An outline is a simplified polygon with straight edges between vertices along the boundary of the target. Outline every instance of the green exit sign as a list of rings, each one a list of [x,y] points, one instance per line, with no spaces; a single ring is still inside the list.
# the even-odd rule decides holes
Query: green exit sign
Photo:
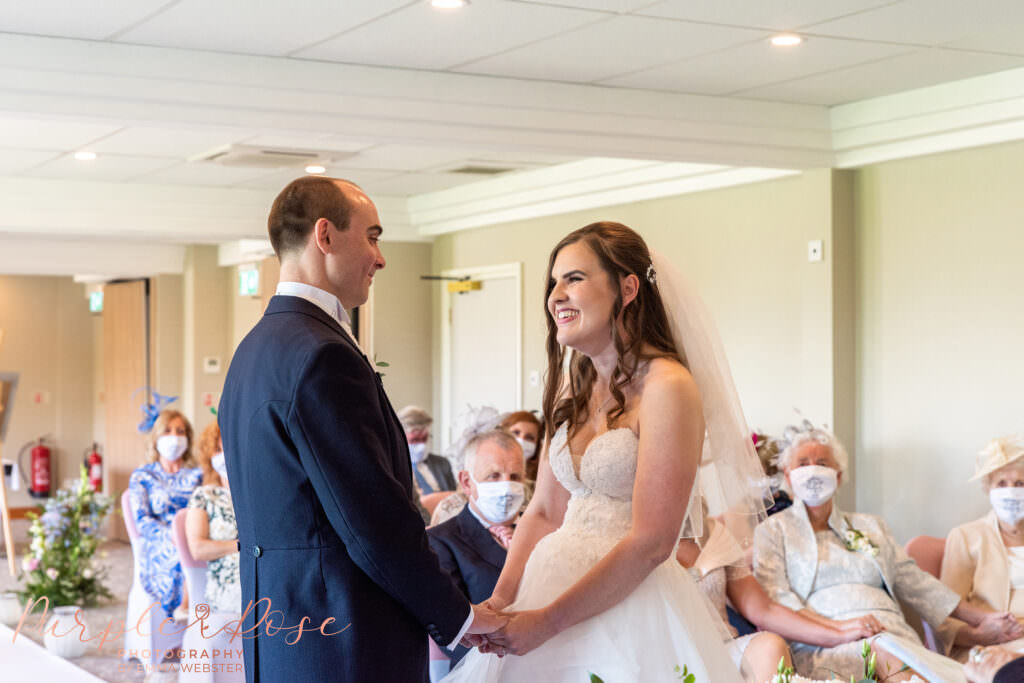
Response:
[[[239,294],[242,296],[259,296],[259,271],[255,268],[250,269],[239,270]]]
[[[101,290],[89,292],[89,309],[91,313],[102,313],[103,309],[103,291]]]

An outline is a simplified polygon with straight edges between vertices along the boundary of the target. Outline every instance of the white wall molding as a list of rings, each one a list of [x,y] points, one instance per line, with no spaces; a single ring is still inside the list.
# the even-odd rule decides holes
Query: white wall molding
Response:
[[[847,168],[885,161],[1015,140],[1024,138],[1024,67],[833,107],[831,113],[836,167]]]
[[[102,281],[121,278],[147,277],[159,274],[179,274],[183,272],[186,246],[147,242],[109,241],[62,238],[41,239],[21,236],[0,235],[0,274],[19,275],[74,276],[80,281]]]
[[[550,168],[523,172],[504,178],[497,178],[411,198],[409,202],[410,215],[422,234],[436,235],[495,224],[721,188],[777,178],[800,173],[791,169],[735,168],[706,165],[633,161],[618,159],[589,159]]]

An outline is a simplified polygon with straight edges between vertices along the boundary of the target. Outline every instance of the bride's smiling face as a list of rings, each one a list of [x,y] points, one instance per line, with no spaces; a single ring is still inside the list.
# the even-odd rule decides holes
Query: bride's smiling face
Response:
[[[596,253],[582,241],[564,246],[557,254],[550,276],[551,289],[547,300],[548,310],[556,326],[558,343],[590,356],[599,353],[611,343],[611,317],[617,293],[608,274],[602,266]]]

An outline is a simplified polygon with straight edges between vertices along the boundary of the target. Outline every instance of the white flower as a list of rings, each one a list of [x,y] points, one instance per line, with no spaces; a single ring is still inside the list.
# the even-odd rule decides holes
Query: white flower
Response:
[[[56,580],[59,574],[55,568],[51,567],[46,570],[46,575],[52,580]]]
[[[82,575],[84,579],[91,579],[94,575],[94,573],[92,569],[87,568],[83,570]]]

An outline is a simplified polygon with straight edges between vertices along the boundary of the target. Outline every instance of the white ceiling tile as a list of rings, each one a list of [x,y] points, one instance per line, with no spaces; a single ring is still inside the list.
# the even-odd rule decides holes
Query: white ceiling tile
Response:
[[[413,171],[427,169],[443,164],[448,164],[475,157],[480,151],[471,148],[441,147],[414,145],[384,144],[362,151],[344,160],[344,165],[349,168],[358,169],[375,169],[401,171]]]
[[[149,172],[178,163],[166,158],[110,155],[99,155],[94,161],[79,161],[67,154],[24,173],[28,177],[98,181],[126,181]]]
[[[373,197],[373,193],[401,196],[408,196],[441,190],[482,180],[480,176],[469,174],[445,173],[409,173],[382,180],[365,180],[359,184]]]
[[[182,0],[150,20],[119,36],[116,40],[123,42],[250,54],[281,55],[335,35],[386,14],[398,7],[409,4],[410,0],[303,0],[299,2],[253,2],[249,0]]]
[[[737,93],[740,97],[825,105],[830,106],[1013,68],[1024,66],[1024,57],[948,50],[936,48],[925,48],[914,52],[879,61]]]
[[[133,180],[137,182],[159,184],[211,186],[220,186],[224,187],[238,184],[244,181],[256,179],[267,174],[267,169],[263,168],[241,167],[226,166],[208,162],[186,162],[135,177]],[[299,169],[294,173],[302,173]]]
[[[847,15],[870,8],[891,4],[897,0],[788,0],[784,2],[756,0],[717,0],[710,2],[695,2],[691,0],[665,0],[641,10],[637,14],[713,23],[778,30],[792,30],[809,24]]]
[[[605,12],[624,13],[633,12],[652,5],[658,4],[659,0],[523,0],[531,3],[588,9]]]
[[[336,136],[315,134],[307,136],[291,135],[268,135],[264,134],[245,140],[245,145],[291,149],[314,150],[328,152],[341,152],[350,154],[374,146],[374,141],[358,141],[350,140]]]
[[[897,45],[815,37],[795,48],[786,49],[774,47],[766,40],[740,46],[670,65],[609,79],[603,82],[610,85],[656,89],[690,93],[722,95],[892,56],[911,51],[906,47]]]
[[[768,38],[768,32],[633,16],[618,16],[608,20],[569,32],[460,67],[458,71],[525,78],[589,82],[678,60],[745,42]]]
[[[120,126],[74,122],[65,120],[49,120],[0,117],[0,147],[63,151],[73,150],[119,130]]]
[[[10,149],[0,149],[0,175],[13,175],[52,159],[58,154],[58,152],[38,150]]]
[[[300,168],[292,170],[276,171],[250,180],[239,182],[236,186],[258,189],[281,190],[291,181],[304,175]],[[325,176],[346,179],[361,186],[365,183],[395,177],[397,173],[389,171],[376,171],[372,170],[328,167]]]
[[[105,0],[101,2],[84,2],[80,0],[34,0],[30,2],[19,0],[0,0],[0,30],[5,32],[89,39],[102,39],[145,18],[167,4],[169,0]]]
[[[459,12],[443,12],[433,9],[425,2],[419,2],[347,33],[337,38],[298,52],[295,56],[344,62],[428,69],[444,69],[550,36],[608,16],[584,10],[493,0],[478,0]]]
[[[137,127],[129,127],[121,130],[91,146],[90,149],[99,153],[108,153],[145,156],[162,156],[183,159],[205,152],[220,145],[234,143],[252,135],[242,129],[206,129]]]
[[[1024,4],[1017,0],[903,0],[897,3],[839,19],[809,26],[808,33],[871,40],[888,41],[920,45],[936,45],[974,36],[992,30],[1015,24],[1019,34],[1024,24]]]

